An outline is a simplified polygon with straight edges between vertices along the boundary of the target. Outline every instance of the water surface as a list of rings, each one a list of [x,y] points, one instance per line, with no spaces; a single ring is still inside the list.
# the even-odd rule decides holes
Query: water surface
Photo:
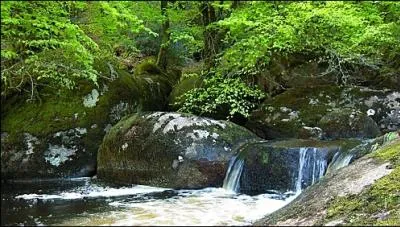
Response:
[[[199,190],[177,190],[139,185],[125,186],[110,185],[90,178],[76,178],[74,179],[61,179],[42,181],[23,181],[10,184],[2,184],[1,189],[2,196],[1,205],[1,225],[8,225],[249,225],[254,221],[282,207],[292,200],[298,194],[263,194],[252,196],[237,193],[221,188],[207,188]]]

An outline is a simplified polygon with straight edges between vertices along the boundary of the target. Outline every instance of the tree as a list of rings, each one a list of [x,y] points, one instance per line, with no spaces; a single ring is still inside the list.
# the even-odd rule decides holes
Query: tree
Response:
[[[97,79],[97,73],[93,68],[94,55],[98,49],[96,43],[86,35],[80,27],[70,21],[70,17],[69,8],[73,7],[78,3],[68,2],[17,2],[7,1],[1,3],[1,68],[2,96],[7,96],[15,92],[23,91],[31,93],[30,101],[37,97],[37,85],[44,84],[59,87],[73,88],[76,81],[80,79],[86,79],[96,83]]]
[[[204,33],[203,31],[204,39],[204,44],[203,57],[205,64],[206,68],[210,68],[214,65],[214,61],[218,48],[217,32],[216,32],[214,28],[210,27],[207,27],[212,23],[217,21],[215,10],[211,3],[206,1],[205,1],[200,5],[200,9],[202,16],[202,20],[204,28]]]
[[[166,0],[162,0],[160,6],[161,4],[161,13],[163,17],[163,21],[160,32],[161,42],[160,48],[157,59],[157,66],[161,68],[162,70],[166,70],[167,66],[167,53],[169,45],[170,40],[170,36],[169,27],[170,26],[167,11],[168,1]]]

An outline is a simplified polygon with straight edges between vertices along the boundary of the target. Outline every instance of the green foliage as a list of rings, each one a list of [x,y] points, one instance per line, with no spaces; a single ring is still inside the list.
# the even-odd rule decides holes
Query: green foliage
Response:
[[[86,3],[82,9],[80,10],[81,14],[77,22],[79,25],[86,33],[89,36],[99,44],[104,54],[116,55],[121,58],[128,58],[136,56],[140,51],[135,44],[135,39],[140,33],[149,36],[157,37],[159,35],[146,26],[144,20],[139,17],[141,16],[147,19],[146,15],[141,14],[139,10],[145,5],[149,5],[142,2],[101,2]],[[158,14],[151,8],[145,8],[149,11]]]
[[[29,90],[32,94],[32,99],[34,90],[38,84],[43,82],[58,86],[69,88],[73,88],[77,80],[82,79],[86,79],[96,83],[97,79],[97,73],[93,68],[94,55],[98,47],[77,25],[72,23],[70,19],[68,9],[76,3],[70,2],[25,2],[7,1],[1,3],[1,65],[2,95],[5,95],[8,89],[15,89],[19,90],[24,89],[26,84],[30,84]]]
[[[328,62],[344,83],[351,79],[347,69],[349,65],[363,65],[376,68],[382,67],[381,73],[391,75],[397,73],[400,48],[399,3],[382,2],[243,2],[233,8],[233,3],[228,1],[210,3],[215,11],[216,22],[204,27],[205,22],[202,13],[203,2],[173,1],[168,3],[167,13],[170,24],[168,31],[170,34],[168,60],[171,65],[176,66],[193,64],[194,55],[204,55],[204,43],[210,30],[219,42],[222,38],[222,43],[215,46],[216,65],[208,71],[197,74],[208,74],[203,88],[197,88],[188,92],[181,110],[201,114],[221,113],[232,118],[235,114],[246,117],[263,97],[260,91],[252,88],[255,83],[253,76],[269,76],[263,74],[269,67],[274,56],[287,56],[298,53],[310,54],[323,62]],[[164,18],[161,12],[159,1],[132,2],[128,1],[73,2],[49,2],[7,1],[1,3],[1,63],[2,96],[15,91],[23,91],[29,93],[32,100],[38,91],[36,87],[51,86],[55,91],[61,87],[72,89],[80,79],[91,81],[96,85],[100,73],[93,66],[95,59],[106,59],[132,71],[141,58],[150,55],[155,56],[160,46],[159,32]],[[280,86],[278,78],[272,77],[266,79],[267,87],[276,87]]]
[[[15,2],[1,2],[1,15],[2,23],[1,27],[2,95],[6,95],[11,90],[25,91],[31,93],[31,100],[37,92],[38,85],[50,86],[55,89],[62,87],[70,89],[74,88],[77,81],[83,79],[91,81],[97,85],[98,72],[93,68],[95,58],[117,59],[122,67],[127,65],[132,66],[132,62],[140,54],[140,50],[136,48],[135,40],[139,34],[154,37],[158,34],[145,26],[145,22],[138,17],[149,18],[148,14],[156,11],[155,5],[144,2]],[[143,13],[140,9],[144,8],[147,12]]]
[[[202,80],[198,74],[194,73],[191,73],[187,74],[183,74],[179,82],[174,87],[169,97],[169,103],[172,110],[177,110],[182,106],[185,101],[184,98],[186,97],[182,94],[184,94],[192,89],[201,87],[202,83]]]
[[[199,22],[199,19],[201,16],[199,9],[200,2],[194,2],[189,1],[187,2],[178,2],[173,4],[168,10],[168,15],[170,19],[170,23],[171,41],[175,48],[180,48],[180,51],[183,56],[182,57],[188,58],[192,57],[193,53],[200,51],[203,46],[203,31],[204,29]]]
[[[255,109],[257,104],[261,102],[265,95],[259,90],[248,86],[238,78],[224,78],[220,76],[214,76],[204,80],[204,86],[200,88],[196,88],[191,90],[184,95],[185,102],[179,111],[188,112],[200,115],[207,115],[214,116],[218,114],[222,114],[222,117],[226,117],[229,119],[237,115],[245,117],[248,117],[250,112]]]
[[[393,20],[400,10],[400,5],[396,3],[379,3],[364,2],[360,3],[340,2],[315,3],[311,2],[281,2],[277,3],[265,2],[252,2],[233,12],[231,16],[213,25],[222,29],[228,29],[224,42],[231,47],[224,50],[219,59],[218,71],[239,75],[244,74],[250,75],[258,73],[261,68],[265,68],[269,63],[273,54],[278,53],[282,55],[303,52],[313,52],[327,58],[334,56],[339,58],[342,64],[347,61],[368,64],[376,64],[382,61],[391,61],[400,52],[400,26],[397,20]],[[385,21],[385,14],[378,9],[384,4],[391,9],[386,18],[393,18]]]

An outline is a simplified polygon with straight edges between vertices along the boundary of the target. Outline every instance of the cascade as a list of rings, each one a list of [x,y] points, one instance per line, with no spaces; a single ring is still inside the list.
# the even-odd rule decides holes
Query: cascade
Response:
[[[288,154],[296,160],[297,158],[296,164],[292,165],[283,160],[281,164],[288,167],[287,171],[293,171],[294,175],[288,177],[292,178],[292,187],[298,195],[304,188],[305,188],[315,183],[325,174],[327,167],[326,150],[320,148],[308,147],[303,147],[301,148],[295,148],[282,155],[286,155]],[[260,175],[262,172],[249,172],[253,174],[253,177],[255,173],[258,176],[249,182],[248,173],[244,173],[246,178],[244,183],[241,175],[245,171],[249,171],[249,165],[245,169],[244,163],[246,158],[250,158],[242,154],[239,158],[239,155],[232,157],[229,163],[228,169],[224,179],[223,186],[224,189],[237,193],[241,191],[241,184],[245,184],[243,186],[246,193],[251,193],[251,191],[246,191],[249,186],[248,184],[252,185],[256,185],[260,182],[270,182],[272,175]],[[273,184],[269,186],[265,187],[263,191],[268,190],[276,190]],[[253,182],[254,180],[258,180],[257,182]],[[266,165],[264,168],[268,168]]]
[[[244,160],[239,158],[237,157],[239,156],[236,156],[232,157],[229,163],[229,166],[223,184],[223,188],[229,191],[235,192],[235,193],[239,192],[240,188],[240,180],[241,174],[243,170]]]
[[[320,152],[318,148],[310,148],[304,147],[299,149],[299,158],[298,173],[295,182],[295,189],[296,193],[301,193],[302,189],[315,183],[323,176],[327,167],[327,161],[324,156],[320,155]]]
[[[335,171],[339,169],[349,165],[352,160],[354,156],[355,155],[350,153],[346,153],[336,152],[328,168],[327,172]]]
[[[299,167],[298,174],[296,182],[296,192],[300,192],[301,190],[301,186],[303,175],[303,170],[304,164],[306,153],[307,150],[302,148],[299,151]]]

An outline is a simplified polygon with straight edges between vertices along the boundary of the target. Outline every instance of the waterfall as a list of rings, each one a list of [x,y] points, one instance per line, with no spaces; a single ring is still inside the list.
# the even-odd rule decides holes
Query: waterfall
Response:
[[[335,171],[348,165],[351,161],[354,155],[350,153],[350,154],[343,153],[339,152],[336,152],[334,156],[331,163],[328,168],[327,172]]]
[[[243,170],[244,160],[239,158],[237,157],[239,156],[235,156],[230,159],[228,170],[223,183],[223,188],[229,191],[235,192],[235,193],[239,192],[240,188],[240,180],[241,174]]]
[[[309,148],[305,147],[299,149],[299,157],[298,172],[297,177],[295,181],[295,187],[296,193],[301,193],[302,189],[315,183],[323,176],[327,167],[327,162],[325,158],[321,153],[318,148]]]
[[[296,192],[300,192],[301,190],[301,186],[303,175],[303,170],[304,164],[306,153],[307,150],[303,148],[300,148],[299,153],[299,167],[297,179],[296,184]]]
[[[299,148],[291,148],[281,151],[267,150],[269,153],[270,163],[260,163],[257,168],[255,162],[246,163],[246,168],[244,168],[244,160],[250,158],[257,160],[261,160],[261,158],[254,159],[259,156],[249,156],[246,150],[241,151],[239,155],[235,156],[230,159],[228,168],[223,183],[223,188],[229,191],[237,193],[242,192],[249,194],[256,192],[257,193],[274,190],[283,190],[287,186],[287,190],[294,190],[296,194],[300,193],[303,189],[315,183],[325,174],[327,167],[327,158],[328,148],[303,147]],[[284,177],[284,179],[276,179],[276,177]]]

